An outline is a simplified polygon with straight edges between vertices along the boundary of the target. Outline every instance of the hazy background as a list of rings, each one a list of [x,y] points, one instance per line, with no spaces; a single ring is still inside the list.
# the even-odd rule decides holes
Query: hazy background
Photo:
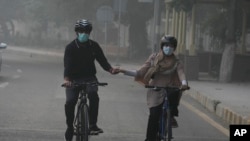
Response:
[[[235,61],[237,54],[244,58],[238,62],[247,62],[250,49],[249,12],[249,0],[165,0],[69,0],[0,0],[0,41],[5,42],[10,45],[37,48],[48,48],[63,49],[69,42],[75,38],[74,27],[75,21],[82,18],[89,19],[93,25],[93,31],[91,34],[91,38],[99,42],[107,56],[115,58],[115,60],[145,60],[150,53],[158,51],[160,38],[164,34],[171,34],[177,36],[179,42],[179,46],[184,46],[184,52],[179,52],[180,56],[195,56],[199,62],[195,61],[186,60],[186,67],[190,68],[189,64],[193,64],[195,70],[189,70],[192,72],[197,72],[197,76],[191,76],[190,79],[197,79],[198,73],[203,72],[207,73],[222,82],[228,82],[233,80],[242,81],[250,80],[249,76],[246,80],[233,78],[233,75],[239,73],[245,75],[250,72],[250,68],[243,69],[243,72],[235,72],[233,68],[246,67],[244,63],[235,67]],[[184,27],[185,31],[184,38],[180,38],[178,31],[182,30],[183,26],[179,26],[181,14],[181,12],[185,12]],[[176,31],[170,32],[177,27]],[[194,50],[192,54],[191,48]],[[178,20],[173,22],[176,18]],[[224,66],[231,66],[227,68]]]
[[[184,64],[187,79],[191,88],[190,94],[183,94],[178,121],[180,128],[174,129],[174,136],[176,140],[195,141],[228,141],[229,124],[237,122],[243,123],[249,119],[249,113],[250,51],[249,16],[250,4],[249,0],[0,0],[0,41],[8,44],[7,49],[0,49],[0,63],[2,62],[0,76],[0,141],[7,141],[62,141],[66,127],[64,110],[65,98],[65,89],[61,87],[63,80],[63,52],[66,45],[76,38],[74,26],[77,19],[89,19],[93,25],[92,39],[96,40],[102,47],[112,66],[118,65],[122,68],[129,69],[138,69],[150,54],[159,50],[160,37],[165,34],[172,34],[178,38],[178,46],[175,52]],[[98,125],[103,128],[105,133],[99,136],[91,137],[91,141],[107,140],[112,141],[125,141],[144,140],[147,126],[148,108],[146,102],[146,89],[131,78],[122,74],[112,75],[102,70],[97,62],[97,76],[100,82],[108,82],[108,87],[100,87],[100,111]],[[220,109],[225,109],[222,118],[215,116]],[[208,111],[205,107],[213,109]],[[194,95],[194,99],[189,96]]]

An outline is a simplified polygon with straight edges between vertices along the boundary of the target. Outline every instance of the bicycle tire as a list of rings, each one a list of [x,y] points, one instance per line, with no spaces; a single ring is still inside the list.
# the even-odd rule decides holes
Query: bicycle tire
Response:
[[[170,135],[169,132],[171,129],[169,131],[169,125],[171,125],[171,124],[168,119],[171,119],[167,116],[169,115],[170,117],[172,116],[167,113],[169,113],[168,110],[164,109],[162,109],[162,112],[159,124],[159,132],[158,130],[156,141],[168,141],[168,136]]]
[[[159,124],[159,129],[156,141],[166,141],[167,135],[167,112],[163,109],[161,117]]]
[[[169,109],[167,109],[167,114],[166,125],[165,129],[166,127],[166,133],[165,134],[166,136],[164,137],[166,137],[164,141],[171,141],[172,137],[172,129],[171,114],[171,110]]]
[[[89,118],[88,107],[85,103],[81,108],[81,110],[82,110],[80,114],[81,123],[80,134],[81,132],[80,136],[81,135],[80,137],[80,141],[88,141],[89,139]]]
[[[172,133],[172,127],[171,116],[170,109],[168,109],[164,114],[162,118],[163,118],[163,121],[161,121],[161,125],[160,125],[161,127],[163,123],[164,125],[162,126],[165,126],[160,129],[164,131],[161,131],[161,134],[160,132],[157,140],[162,141],[171,141],[172,138],[173,140]]]
[[[77,116],[76,119],[76,126],[75,131],[76,129],[76,135],[75,133],[76,137],[76,141],[81,141],[81,135],[80,137],[81,129],[80,131],[81,121],[81,117],[79,111],[79,109],[76,115]]]

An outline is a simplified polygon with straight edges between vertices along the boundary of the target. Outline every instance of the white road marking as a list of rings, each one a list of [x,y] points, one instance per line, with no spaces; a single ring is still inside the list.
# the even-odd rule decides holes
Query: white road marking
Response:
[[[17,69],[17,70],[18,73],[22,73],[22,70],[21,69]]]
[[[0,83],[0,88],[4,88],[9,85],[9,82],[4,82]],[[17,79],[21,77],[20,75],[16,74],[14,75],[13,75],[9,78],[13,79]],[[19,73],[22,73],[22,70],[20,69],[15,70]]]
[[[34,129],[26,128],[12,127],[14,128],[8,127],[0,127],[0,130],[6,130],[10,131],[8,130],[19,131],[23,131],[38,132],[54,132],[59,133],[64,132],[64,128],[63,130],[57,129]]]
[[[13,74],[12,79],[17,79],[21,77],[20,75],[14,75]]]
[[[4,83],[0,83],[0,88],[4,88],[9,85],[9,82],[2,82]]]

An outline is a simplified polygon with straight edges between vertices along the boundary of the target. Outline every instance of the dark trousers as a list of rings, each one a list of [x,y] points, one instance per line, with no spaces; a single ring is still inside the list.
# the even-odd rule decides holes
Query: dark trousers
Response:
[[[75,114],[75,108],[78,98],[80,90],[79,89],[71,88],[66,88],[66,99],[65,108],[66,122],[68,127],[73,127],[73,123]],[[99,104],[99,97],[97,92],[93,92],[88,94],[89,104],[89,114],[90,118],[89,119],[90,125],[96,125],[98,116]]]
[[[160,117],[161,116],[163,103],[158,106],[154,107],[151,107],[149,110],[150,114],[148,120],[147,130],[146,137],[147,138],[146,141],[155,141],[157,137],[157,133],[159,129],[159,125]],[[170,103],[171,115],[174,116],[178,116],[178,107],[182,93],[176,93],[172,95],[170,95],[169,99]]]
[[[146,141],[155,141],[157,136],[157,133],[159,129],[159,121],[162,110],[162,106],[163,104],[160,105],[155,107],[150,108],[149,110],[150,114],[148,120],[147,130],[146,137],[147,138]]]

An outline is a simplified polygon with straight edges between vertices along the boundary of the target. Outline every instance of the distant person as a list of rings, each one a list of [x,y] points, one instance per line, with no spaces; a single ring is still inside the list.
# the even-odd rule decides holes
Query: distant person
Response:
[[[97,60],[97,61],[105,71],[109,72],[112,74],[116,74],[118,69],[114,69],[107,60],[101,48],[97,42],[93,40],[89,39],[90,34],[92,30],[92,24],[88,20],[82,19],[76,22],[75,25],[76,38],[66,46],[64,56],[64,82],[66,86],[70,86],[73,81],[80,82],[89,82],[98,81],[96,75],[96,69],[94,61]],[[67,128],[65,134],[65,141],[72,141],[74,130],[73,125],[75,108],[78,98],[79,93],[79,89],[67,87],[66,90],[66,96],[65,111]],[[98,90],[97,88],[93,87],[91,92],[88,93],[89,105],[90,134],[94,134],[103,133],[103,130],[97,126],[98,115],[99,103],[99,97],[97,92]]]
[[[179,59],[178,59],[174,53],[176,49],[177,45],[177,40],[174,36],[166,35],[161,38],[160,48],[160,52],[151,54],[142,67],[135,71],[130,70],[120,69],[119,73],[120,72],[124,73],[125,75],[134,76],[136,81],[142,82],[144,84],[155,86],[160,86],[164,87],[169,86],[174,86],[179,87],[183,89],[187,89],[188,87],[185,74],[184,75],[183,65]],[[159,91],[151,89],[149,89],[147,93],[147,103],[149,107],[150,114],[148,119],[148,123],[146,137],[146,141],[156,141],[157,134],[159,127],[159,121],[161,113],[162,106],[164,101],[163,91]],[[173,100],[171,104],[173,108],[171,112],[173,116],[172,119],[172,127],[178,127],[178,123],[174,117],[178,116],[178,107],[179,103],[182,93],[180,92],[174,94],[174,97],[170,99]]]

